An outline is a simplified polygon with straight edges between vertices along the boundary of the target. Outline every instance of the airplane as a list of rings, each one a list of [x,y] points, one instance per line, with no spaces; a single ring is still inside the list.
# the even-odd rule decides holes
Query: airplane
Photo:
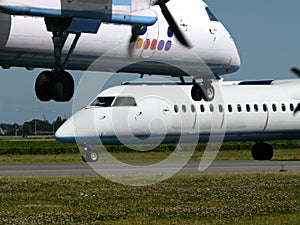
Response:
[[[122,72],[179,77],[183,83],[185,76],[192,76],[195,81],[190,91],[193,99],[199,101],[203,99],[210,102],[215,95],[211,80],[224,74],[233,73],[240,68],[240,57],[234,41],[227,30],[202,0],[100,0],[29,0],[22,2],[18,0],[0,0],[0,66],[5,69],[13,67],[23,67],[29,70],[36,68],[49,68],[38,75],[35,85],[35,90],[38,100],[46,102],[52,100],[60,102],[70,101],[74,92],[74,81],[68,70],[88,70]],[[94,68],[89,67],[100,57],[102,64]]]
[[[58,129],[55,135],[58,142],[75,143],[85,146],[82,156],[85,161],[97,161],[99,155],[91,146],[98,142],[104,145],[137,144],[143,144],[178,143],[179,139],[183,142],[207,142],[210,137],[216,137],[224,135],[222,139],[214,139],[224,141],[256,141],[252,149],[252,157],[256,160],[271,160],[273,156],[273,149],[271,145],[264,142],[270,140],[291,140],[300,138],[300,117],[299,108],[300,95],[299,91],[300,85],[300,80],[293,79],[289,80],[273,80],[225,82],[221,81],[212,83],[219,97],[210,102],[202,101],[194,101],[189,94],[192,83],[166,83],[162,84],[152,83],[129,83],[104,90],[90,104],[73,115]]]

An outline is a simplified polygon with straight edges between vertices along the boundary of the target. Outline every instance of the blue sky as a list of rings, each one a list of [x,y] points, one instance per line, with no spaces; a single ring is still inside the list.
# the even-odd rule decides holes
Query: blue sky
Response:
[[[261,1],[255,0],[249,1],[227,0],[222,1],[218,0],[205,0],[216,16],[223,22],[233,36],[238,47],[242,63],[240,70],[235,74],[226,76],[224,80],[283,79],[296,78],[293,74],[289,72],[290,68],[294,66],[300,66],[300,28],[299,24],[300,18],[299,12],[300,6],[300,0],[295,0],[281,1],[277,0],[267,1]],[[18,69],[4,70],[0,69],[0,123],[11,123],[15,122],[20,123],[31,120],[35,118],[42,119],[44,114],[49,121],[51,121],[58,116],[70,116],[72,112],[72,102],[68,103],[42,103],[37,100],[34,93],[34,85],[36,77],[41,71],[37,69],[33,71],[27,71],[24,69]],[[136,79],[137,76],[118,76],[114,77],[114,81],[118,81],[132,79]],[[80,80],[82,72],[73,72],[76,84]],[[103,72],[101,76],[106,76]]]

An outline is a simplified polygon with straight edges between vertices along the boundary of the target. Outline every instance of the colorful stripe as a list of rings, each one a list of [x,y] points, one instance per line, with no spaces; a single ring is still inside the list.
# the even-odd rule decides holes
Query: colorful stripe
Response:
[[[166,51],[170,51],[172,46],[172,42],[171,40],[165,41],[166,40],[162,40],[152,39],[154,40],[146,39],[144,42],[144,39],[140,38],[139,38],[136,43],[136,49],[141,49],[148,50],[149,48],[153,51],[157,49],[158,51],[162,51],[162,50]]]

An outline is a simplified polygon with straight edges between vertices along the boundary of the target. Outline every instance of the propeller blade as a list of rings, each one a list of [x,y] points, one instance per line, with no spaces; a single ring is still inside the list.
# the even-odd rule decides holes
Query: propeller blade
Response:
[[[295,68],[291,68],[291,72],[292,72],[298,76],[300,79],[300,70],[299,69],[294,67]]]
[[[183,45],[189,48],[191,48],[192,47],[186,39],[184,35],[181,31],[174,19],[166,5],[166,1],[160,0],[162,1],[158,1],[156,4],[160,6],[162,13],[163,14],[165,18],[175,35],[179,42]]]
[[[136,25],[135,27],[134,25],[134,30],[130,39],[128,47],[128,54],[130,58],[132,57],[135,46],[135,44],[137,40],[142,27],[143,26]]]

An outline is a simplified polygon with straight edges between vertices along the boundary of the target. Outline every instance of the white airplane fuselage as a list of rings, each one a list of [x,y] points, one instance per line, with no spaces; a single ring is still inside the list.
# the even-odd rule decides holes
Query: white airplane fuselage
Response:
[[[215,76],[237,71],[240,65],[239,55],[233,39],[221,22],[210,19],[206,10],[207,5],[203,1],[197,0],[191,0],[187,5],[185,1],[171,0],[168,4],[181,29],[193,47],[189,49],[181,45],[174,36],[167,31],[169,27],[158,6],[150,6],[151,13],[157,20],[154,24],[145,28],[135,44],[134,51],[132,57],[128,57],[128,42],[132,33],[132,27],[128,25],[102,22],[97,34],[82,34],[71,58],[65,69],[78,70],[117,71],[131,72],[145,74],[157,74],[178,76],[191,74],[201,78],[207,74],[209,68]],[[53,52],[52,33],[47,31],[44,18],[39,16],[15,15],[0,13],[0,65],[4,68],[16,67],[37,68],[53,68]],[[15,7],[30,5],[31,1],[25,4],[15,1],[2,0],[0,4],[0,10],[6,12],[8,8],[16,11]],[[66,55],[75,36],[74,34],[70,34],[63,49],[63,54]],[[49,1],[35,1],[40,8]],[[95,67],[90,65],[99,58],[100,64]]]
[[[113,87],[101,92],[93,103],[76,113],[62,125],[56,133],[57,140],[64,142],[91,142],[99,140],[104,144],[122,144],[123,140],[132,144],[156,143],[159,139],[161,143],[176,143],[181,136],[187,141],[207,141],[210,135],[218,136],[224,134],[224,141],[260,141],[286,139],[300,139],[300,113],[296,110],[300,100],[300,80],[279,80],[277,81],[243,82],[235,82],[213,83],[219,97],[210,102],[194,102],[190,96],[190,85],[151,84],[132,84]]]

